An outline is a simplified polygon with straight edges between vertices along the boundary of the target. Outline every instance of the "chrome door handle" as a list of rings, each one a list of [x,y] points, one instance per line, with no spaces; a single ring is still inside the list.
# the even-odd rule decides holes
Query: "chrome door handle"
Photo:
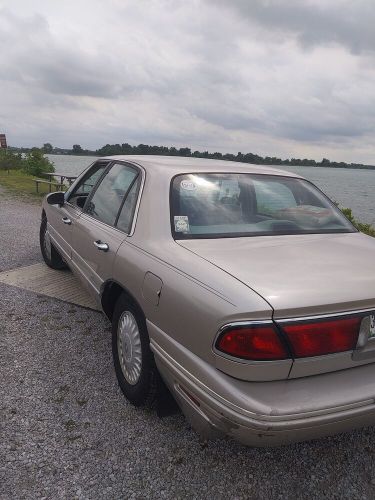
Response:
[[[71,225],[72,223],[72,221],[67,217],[63,217],[62,220],[64,224]]]
[[[109,245],[106,243],[101,242],[101,240],[97,240],[93,242],[95,243],[94,244],[98,249],[99,250],[106,252],[109,250]]]

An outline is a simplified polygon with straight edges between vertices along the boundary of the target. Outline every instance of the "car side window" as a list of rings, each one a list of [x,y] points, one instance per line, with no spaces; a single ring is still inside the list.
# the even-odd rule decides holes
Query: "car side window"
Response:
[[[101,161],[94,164],[93,166],[81,180],[74,188],[72,192],[69,196],[67,201],[71,204],[83,208],[87,198],[98,181],[102,175],[109,163]]]
[[[117,222],[117,227],[126,233],[130,232],[132,222],[135,209],[137,202],[139,187],[141,178],[139,175],[134,181],[127,195],[124,203],[121,209]]]
[[[125,196],[131,187],[138,174],[138,170],[132,166],[119,163],[115,163],[105,175],[89,200],[85,208],[85,212],[96,219],[109,225],[114,226],[117,218],[118,213],[123,202]]]

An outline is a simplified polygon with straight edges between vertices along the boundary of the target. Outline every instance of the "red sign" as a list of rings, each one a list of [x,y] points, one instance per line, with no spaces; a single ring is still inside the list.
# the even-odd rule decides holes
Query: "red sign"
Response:
[[[6,135],[4,134],[0,134],[0,148],[7,148]]]

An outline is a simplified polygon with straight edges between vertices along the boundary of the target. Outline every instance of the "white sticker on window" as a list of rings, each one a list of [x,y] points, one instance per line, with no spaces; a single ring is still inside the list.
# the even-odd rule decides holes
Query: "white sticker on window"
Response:
[[[188,216],[174,216],[174,220],[175,232],[185,232],[183,233],[189,232],[189,223]]]
[[[189,191],[193,191],[197,189],[197,188],[196,184],[192,181],[188,180],[182,180],[180,184],[182,190],[183,189]]]

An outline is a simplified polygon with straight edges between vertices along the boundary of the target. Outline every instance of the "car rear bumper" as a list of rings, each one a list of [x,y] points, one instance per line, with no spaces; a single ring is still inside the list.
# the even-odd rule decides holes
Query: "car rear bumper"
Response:
[[[340,372],[331,373],[302,379],[270,382],[244,382],[225,375],[168,337],[155,326],[149,324],[151,344],[159,370],[178,402],[182,410],[197,432],[206,438],[217,437],[227,435],[246,445],[259,446],[273,446],[312,439],[341,432],[375,423],[375,365],[367,365]]]

